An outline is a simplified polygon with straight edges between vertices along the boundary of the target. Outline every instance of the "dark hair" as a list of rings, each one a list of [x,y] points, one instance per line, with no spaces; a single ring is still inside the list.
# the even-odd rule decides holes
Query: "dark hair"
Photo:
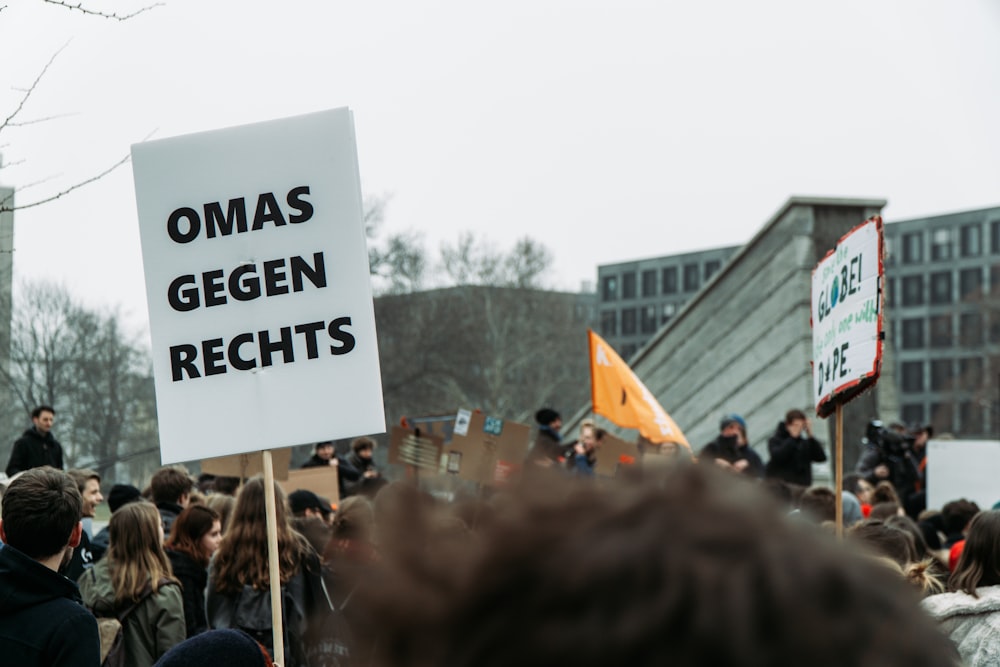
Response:
[[[436,549],[415,560],[384,559],[367,592],[358,591],[358,604],[375,603],[367,612],[379,619],[379,649],[384,667],[446,665],[450,667],[571,664],[577,667],[668,664],[674,667],[808,664],[812,667],[934,667],[957,664],[954,647],[916,604],[916,594],[901,581],[885,576],[884,566],[844,550],[824,535],[791,525],[754,487],[705,466],[679,466],[664,470],[662,477],[600,488],[552,478],[507,497],[493,524],[481,531],[479,549],[459,539],[449,559]]]
[[[315,452],[322,448],[329,447],[334,448],[335,446],[334,441],[323,441],[315,443],[314,450]]]
[[[886,480],[878,482],[874,487],[872,498],[872,506],[885,502],[892,502],[901,506],[901,502],[898,494],[892,483]]]
[[[32,410],[31,415],[32,419],[39,418],[42,412],[49,412],[55,416],[56,412],[53,407],[46,405],[41,405],[36,407]]]
[[[238,477],[234,476],[217,476],[214,481],[213,486],[213,492],[219,494],[234,496],[238,490],[242,480]]]
[[[980,509],[976,503],[963,498],[946,503],[942,508],[941,513],[946,535],[954,535],[962,532],[974,517],[979,513]]]
[[[904,531],[910,535],[913,540],[918,559],[932,558],[936,561],[937,559],[929,547],[922,531],[915,521],[907,516],[899,516],[898,514],[884,519],[885,525],[889,527]]]
[[[178,515],[173,523],[169,539],[165,546],[172,550],[184,553],[203,566],[208,566],[210,554],[205,553],[201,546],[201,539],[212,530],[214,522],[219,521],[221,526],[221,519],[219,513],[203,504],[188,506]]]
[[[375,441],[368,437],[360,437],[353,440],[351,444],[351,448],[354,454],[367,449],[370,450],[374,450],[375,446]]]
[[[81,494],[85,491],[87,481],[94,478],[99,484],[101,481],[101,477],[97,472],[90,469],[71,469],[66,471],[66,472],[74,481],[77,485],[77,487]]]
[[[822,486],[814,486],[807,489],[802,495],[799,501],[799,507],[802,514],[818,524],[824,521],[834,521],[836,517],[836,495],[832,489]]]
[[[875,519],[884,520],[893,516],[897,516],[901,507],[897,502],[886,501],[884,502],[877,502],[872,505],[869,513],[869,517]]]
[[[948,588],[952,591],[963,591],[977,598],[976,587],[1000,585],[1000,511],[991,510],[978,513],[971,521],[963,550],[957,565],[948,582]]]
[[[183,495],[190,493],[194,487],[194,481],[186,471],[178,467],[168,466],[159,469],[153,476],[150,483],[152,499],[154,503],[177,503]]]
[[[890,526],[878,519],[867,519],[851,527],[847,533],[849,539],[854,542],[865,545],[868,549],[878,555],[884,556],[896,562],[902,568],[906,568],[909,564],[917,562],[919,558],[913,537],[906,531]]]
[[[859,494],[861,491],[860,483],[863,478],[859,473],[851,473],[843,476],[842,485],[842,489],[851,493],[860,498]]]
[[[802,410],[796,409],[791,409],[786,413],[785,420],[785,424],[791,424],[792,422],[800,420],[805,421],[807,418],[805,414]]]
[[[9,483],[3,497],[2,511],[3,529],[7,543],[33,559],[46,558],[55,555],[67,546],[75,526],[81,520],[82,498],[75,482],[64,472],[46,466],[27,470]]]

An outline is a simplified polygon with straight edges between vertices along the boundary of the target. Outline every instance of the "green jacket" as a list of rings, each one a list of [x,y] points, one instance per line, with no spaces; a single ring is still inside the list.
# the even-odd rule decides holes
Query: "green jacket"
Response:
[[[181,587],[174,583],[164,586],[144,600],[128,617],[124,625],[124,645],[128,664],[132,667],[150,667],[173,646],[185,640],[186,630]],[[116,612],[123,612],[128,606],[115,610],[114,605],[114,596],[108,560],[104,558],[83,574],[78,582],[84,604],[98,616],[114,617]]]

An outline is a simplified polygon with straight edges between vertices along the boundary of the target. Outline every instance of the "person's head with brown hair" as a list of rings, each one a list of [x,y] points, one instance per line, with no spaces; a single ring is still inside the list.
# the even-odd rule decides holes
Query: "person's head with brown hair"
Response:
[[[834,521],[836,517],[836,495],[832,489],[822,486],[808,487],[799,500],[799,509],[803,516],[816,523],[821,523],[825,521]]]
[[[972,520],[980,511],[979,506],[974,502],[963,498],[958,500],[950,501],[943,506],[941,513],[945,531],[948,536],[956,536],[965,533]]]
[[[850,528],[847,532],[848,541],[863,546],[869,553],[890,558],[903,568],[918,561],[920,557],[917,552],[913,538],[908,532],[886,525],[882,520],[869,518]]]
[[[977,513],[971,521],[963,550],[955,570],[949,578],[948,587],[950,591],[962,591],[977,598],[976,588],[980,587],[1000,585],[1000,510],[991,510]]]
[[[109,524],[109,547],[107,552],[116,606],[138,600],[147,584],[151,584],[154,591],[158,590],[161,580],[173,578],[170,564],[162,546],[162,525],[159,513],[154,505],[144,501],[137,501],[124,505],[112,514]]]
[[[846,550],[826,536],[786,520],[756,488],[704,466],[682,466],[665,469],[663,477],[602,488],[557,481],[522,488],[480,533],[480,547],[465,556],[433,550],[423,559],[385,562],[386,569],[371,578],[374,596],[358,600],[379,618],[379,648],[383,667],[439,665],[458,667],[542,666],[564,664],[586,667],[616,664],[739,667],[804,664],[814,667],[936,667],[956,664],[953,646],[916,606],[916,594],[901,581],[886,576],[882,567]]]
[[[900,506],[902,505],[899,496],[891,482],[884,480],[877,483],[872,494],[871,505],[874,506],[880,503],[892,502]]]
[[[69,476],[76,482],[83,501],[82,514],[83,517],[94,517],[96,508],[104,499],[100,489],[101,477],[97,472],[90,469],[71,469],[66,471]]]
[[[65,472],[46,466],[28,470],[16,476],[8,485],[4,493],[0,526],[0,537],[2,541],[34,560],[47,560],[57,555],[64,554],[68,547],[75,547],[80,543],[82,501],[78,486]]]
[[[371,501],[363,496],[352,496],[340,502],[333,520],[332,533],[323,554],[323,561],[330,561],[342,557],[364,561],[370,560],[373,555],[372,544],[374,528],[374,512]]]
[[[266,587],[270,581],[267,558],[261,555],[268,554],[265,485],[263,477],[259,475],[247,481],[240,490],[231,518],[213,562],[216,590],[221,593],[239,592],[245,584],[258,588]],[[287,499],[282,489],[276,483],[272,489],[276,496],[276,523],[281,584],[285,583],[299,571],[303,558],[313,549],[304,537],[292,528],[287,509]]]
[[[173,523],[170,537],[165,547],[174,551],[182,552],[201,565],[207,566],[211,557],[218,548],[221,540],[221,520],[218,513],[205,505],[192,504],[181,512]]]
[[[869,514],[869,518],[883,521],[891,517],[903,515],[902,508],[898,503],[887,501],[877,503],[872,506]]]
[[[191,493],[194,488],[195,482],[187,471],[178,466],[166,466],[159,469],[153,476],[150,483],[152,499],[155,504],[167,503],[179,505],[183,508],[187,504]]]
[[[363,436],[354,439],[351,443],[351,448],[353,453],[363,459],[371,459],[376,443],[371,437]]]
[[[223,533],[226,531],[236,500],[234,496],[223,494],[212,494],[206,500],[206,506],[218,513]]]

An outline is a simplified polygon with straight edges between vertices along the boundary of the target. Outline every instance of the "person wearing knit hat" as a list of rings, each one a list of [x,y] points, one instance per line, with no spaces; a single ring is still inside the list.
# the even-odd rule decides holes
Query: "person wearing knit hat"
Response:
[[[762,478],[764,470],[764,465],[758,454],[748,445],[746,433],[746,421],[739,414],[731,413],[722,417],[719,427],[720,431],[716,439],[706,445],[699,454],[699,459],[704,462],[711,462],[718,466],[755,478]]]
[[[213,667],[273,667],[273,663],[265,649],[245,632],[233,629],[215,629],[197,635],[178,644],[167,652],[155,663],[154,667],[203,667],[209,665]]]
[[[562,438],[560,431],[562,424],[561,415],[553,409],[545,407],[537,411],[535,415],[535,420],[539,425],[536,437],[528,455],[528,461],[540,466],[547,467],[563,460],[565,447],[561,443]]]
[[[125,504],[142,499],[141,491],[134,486],[126,484],[114,484],[110,490],[107,501],[112,514]],[[91,540],[91,551],[95,562],[101,559],[109,547],[109,529],[107,525],[97,532]]]

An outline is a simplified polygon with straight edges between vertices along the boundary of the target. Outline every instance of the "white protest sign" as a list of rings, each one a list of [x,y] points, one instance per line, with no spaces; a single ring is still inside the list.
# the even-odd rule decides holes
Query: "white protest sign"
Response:
[[[997,472],[1000,468],[1000,441],[990,441],[930,440],[927,445],[927,508],[940,509],[948,502],[964,498],[975,502],[983,509],[988,509],[1000,500],[1000,484],[997,479]]]
[[[875,383],[880,373],[882,349],[882,304],[881,299],[883,238],[882,219],[876,216],[842,237],[835,248],[814,269],[812,277],[813,374],[814,398],[818,415],[825,417],[833,411],[836,404],[846,402]]]
[[[350,110],[338,109],[291,118],[143,143],[131,147],[148,300],[162,462],[167,463],[215,457],[384,431],[384,415],[353,121]]]

